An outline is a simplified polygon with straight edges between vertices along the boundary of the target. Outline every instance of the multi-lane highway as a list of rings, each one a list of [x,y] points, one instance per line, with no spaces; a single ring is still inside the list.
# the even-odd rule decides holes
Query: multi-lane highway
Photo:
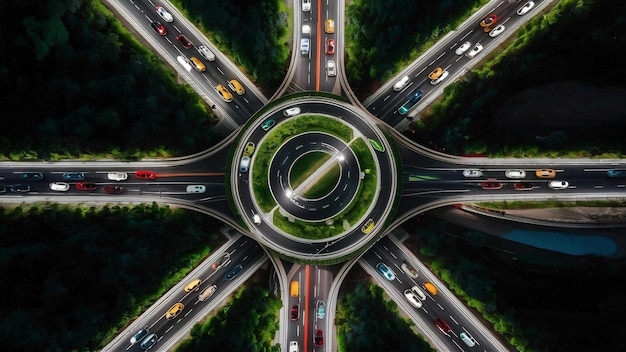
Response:
[[[167,61],[171,63],[202,97],[225,113],[220,114],[231,131],[244,124],[250,116],[260,109],[267,101],[255,84],[239,71],[236,67],[224,54],[220,52],[173,6],[166,1],[136,1],[110,0],[110,4],[115,7],[122,16],[128,19],[128,23],[137,27],[138,31],[148,40]],[[188,62],[193,56],[200,60],[206,68],[205,72],[200,72],[187,65],[182,65],[178,59],[180,55]],[[163,6],[173,17],[172,23],[165,21],[156,11],[156,6]],[[241,95],[237,94],[227,83],[232,80],[236,80],[244,86],[245,93]],[[206,46],[215,56],[215,60],[211,61],[203,57],[199,51],[199,46]],[[218,84],[224,87],[232,94],[232,101],[228,102],[217,92]],[[151,23],[159,21],[165,27],[166,32],[164,36],[151,27]],[[181,34],[187,37],[192,45],[186,49],[177,38]]]
[[[183,337],[196,322],[203,320],[207,313],[214,309],[261,266],[268,259],[264,251],[257,243],[244,236],[240,236],[230,240],[227,244],[217,251],[189,275],[187,281],[182,281],[168,292],[146,312],[132,323],[123,334],[118,335],[103,351],[143,351],[139,343],[132,343],[131,338],[142,329],[147,329],[149,334],[156,334],[156,342],[153,348],[160,351],[168,350]],[[174,315],[172,309],[177,306],[182,308]],[[187,286],[195,280],[201,280],[192,286]]]
[[[501,43],[504,38],[514,33],[519,26],[530,18],[546,4],[546,0],[538,0],[530,11],[522,16],[515,13],[525,2],[513,1],[492,1],[484,8],[474,14],[457,29],[444,38],[393,79],[363,102],[368,111],[391,126],[395,126],[407,119],[411,119],[417,111],[428,105],[442,93],[443,87],[464,74],[469,68],[474,66]],[[490,14],[495,14],[497,18],[496,23],[492,25],[492,29],[500,25],[504,25],[504,31],[494,37],[490,36],[479,23]],[[420,88],[424,93],[420,102],[413,107],[411,112],[405,115],[400,115],[397,110]],[[437,67],[449,73],[446,78],[433,85],[434,80],[428,77]],[[406,84],[396,91],[392,86],[405,76],[409,78]],[[475,52],[475,57],[468,57],[472,51],[478,44],[481,51]],[[463,51],[456,51],[466,42],[471,44]]]

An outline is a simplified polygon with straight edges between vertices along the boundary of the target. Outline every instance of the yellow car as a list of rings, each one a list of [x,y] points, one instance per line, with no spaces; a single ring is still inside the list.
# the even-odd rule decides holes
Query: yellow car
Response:
[[[432,71],[428,76],[428,78],[432,80],[436,80],[438,78],[443,74],[443,69],[440,67],[438,67]]]
[[[185,292],[189,292],[196,289],[200,285],[201,281],[200,279],[196,279],[192,281],[184,288]]]
[[[374,229],[375,225],[375,223],[373,219],[369,219],[362,227],[361,229],[364,234],[368,234]]]
[[[184,308],[184,305],[181,303],[176,303],[175,305],[170,308],[166,314],[166,319],[170,320],[173,319],[181,313]]]
[[[536,170],[536,176],[539,178],[555,178],[556,176],[556,171],[552,169],[538,169],[540,170]]]
[[[228,84],[231,89],[239,95],[243,95],[245,92],[245,90],[243,86],[236,80],[232,80],[228,81]]]
[[[334,20],[330,19],[327,19],[325,22],[325,32],[329,34],[331,34],[335,32],[335,27]]]
[[[222,85],[218,85],[217,87],[217,91],[224,101],[229,102],[231,102],[233,99],[233,95]]]
[[[255,149],[255,143],[251,142],[248,142],[245,147],[244,149],[243,156],[250,156],[254,153]]]

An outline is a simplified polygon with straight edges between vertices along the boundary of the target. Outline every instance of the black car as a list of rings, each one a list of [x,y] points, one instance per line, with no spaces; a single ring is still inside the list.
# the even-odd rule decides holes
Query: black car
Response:
[[[44,178],[44,174],[43,173],[35,172],[23,172],[21,175],[21,179],[31,181],[38,181],[43,179]]]
[[[26,184],[16,184],[10,186],[12,192],[29,192],[30,190],[30,186]]]
[[[6,190],[8,190],[6,186],[0,186],[0,193],[4,193],[8,191]]]
[[[230,271],[225,275],[224,279],[227,280],[231,280],[242,271],[243,268],[241,264],[239,264],[236,266]]]

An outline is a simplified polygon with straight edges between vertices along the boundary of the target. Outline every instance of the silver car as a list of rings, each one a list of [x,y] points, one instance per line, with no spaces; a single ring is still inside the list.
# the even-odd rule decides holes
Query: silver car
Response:
[[[472,58],[476,56],[481,50],[482,52],[483,46],[479,43],[477,43],[470,51],[465,54],[468,58]]]

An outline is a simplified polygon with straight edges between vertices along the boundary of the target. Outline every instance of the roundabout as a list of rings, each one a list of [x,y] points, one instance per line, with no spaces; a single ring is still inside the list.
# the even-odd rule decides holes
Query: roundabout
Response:
[[[325,97],[312,97],[307,94],[305,99],[290,97],[278,101],[270,108],[257,116],[243,128],[232,151],[230,172],[232,205],[234,211],[249,230],[251,236],[278,255],[292,261],[326,264],[344,261],[368,249],[382,234],[386,219],[391,218],[397,201],[399,164],[393,153],[393,148],[383,131],[358,109],[347,103]],[[257,146],[251,154],[249,145]]]

